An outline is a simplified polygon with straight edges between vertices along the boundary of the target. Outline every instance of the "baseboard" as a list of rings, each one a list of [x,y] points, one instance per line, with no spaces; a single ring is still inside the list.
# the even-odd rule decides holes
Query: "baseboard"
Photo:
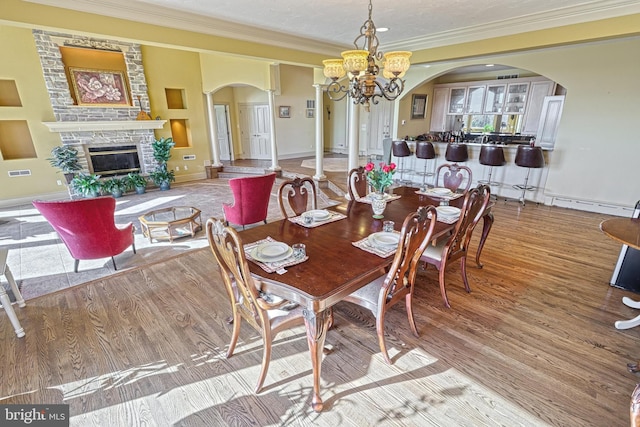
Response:
[[[555,196],[546,196],[544,204],[554,206],[569,208],[586,211],[624,217],[631,217],[634,210],[634,206],[627,206],[588,200],[571,199],[571,198]]]
[[[43,200],[47,201],[54,200],[63,200],[70,199],[69,193],[65,191],[66,192],[60,192],[43,194],[9,199],[0,200],[0,207],[4,208],[6,207],[10,207],[26,205],[31,205],[34,200]]]

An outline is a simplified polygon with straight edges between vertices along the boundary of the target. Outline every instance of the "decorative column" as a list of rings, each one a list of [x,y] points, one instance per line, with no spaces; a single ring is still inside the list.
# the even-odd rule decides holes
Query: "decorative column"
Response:
[[[315,84],[315,127],[316,161],[316,173],[313,178],[318,184],[319,188],[326,188],[328,185],[327,178],[323,172],[324,143],[323,130],[323,93],[324,85],[319,84]]]
[[[359,104],[355,104],[350,97],[348,97],[349,111],[349,136],[348,145],[349,143],[348,152],[348,170],[350,170],[358,167],[359,157],[359,115],[360,109]]]
[[[269,169],[277,173],[279,177],[281,174],[281,169],[278,164],[277,155],[276,133],[275,130],[275,90],[267,90],[268,96],[268,103],[270,110],[270,137],[271,141],[272,163],[271,167]]]
[[[209,122],[209,135],[211,143],[212,161],[212,167],[221,167],[223,166],[220,160],[220,153],[218,137],[217,120],[213,100],[213,96],[211,92],[206,94],[207,110]]]

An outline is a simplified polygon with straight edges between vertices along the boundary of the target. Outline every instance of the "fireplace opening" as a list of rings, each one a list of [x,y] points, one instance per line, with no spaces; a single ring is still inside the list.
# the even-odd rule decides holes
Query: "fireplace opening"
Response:
[[[137,147],[134,145],[126,145],[124,146],[98,147],[89,147],[88,150],[93,173],[103,176],[110,176],[124,174],[131,172],[140,172],[140,162]]]

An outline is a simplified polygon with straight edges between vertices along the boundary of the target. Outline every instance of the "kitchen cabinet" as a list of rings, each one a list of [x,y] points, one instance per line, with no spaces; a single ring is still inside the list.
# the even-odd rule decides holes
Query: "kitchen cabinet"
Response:
[[[486,86],[482,85],[483,86],[469,86],[467,90],[465,106],[464,110],[465,114],[482,114],[484,107],[484,101]]]
[[[448,100],[449,98],[449,88],[445,87],[434,87],[432,106],[432,110],[430,126],[430,132],[442,132],[446,131],[447,116],[449,104]]]
[[[536,144],[547,149],[553,149],[561,117],[565,96],[548,96],[544,98],[538,129],[536,135]]]
[[[507,94],[505,104],[504,113],[511,115],[518,114],[524,114],[527,97],[527,93],[529,88],[529,83],[527,82],[525,83],[509,83],[507,87]]]
[[[531,82],[528,94],[528,99],[525,110],[521,132],[523,134],[530,135],[534,135],[537,133],[544,101],[546,97],[554,94],[555,88],[555,82],[548,80]]]
[[[449,100],[449,105],[448,114],[463,114],[465,105],[467,87],[454,87],[450,89]]]
[[[505,99],[506,88],[506,84],[498,84],[496,85],[487,85],[486,96],[485,100],[483,114],[501,114],[503,111]]]

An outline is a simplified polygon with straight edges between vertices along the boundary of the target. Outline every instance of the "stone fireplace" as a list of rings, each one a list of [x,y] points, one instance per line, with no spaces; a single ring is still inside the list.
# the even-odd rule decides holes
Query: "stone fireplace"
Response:
[[[136,44],[117,41],[97,40],[73,35],[33,30],[34,39],[41,62],[45,81],[56,121],[43,123],[53,132],[59,133],[63,144],[75,146],[80,154],[79,158],[85,172],[93,174],[95,167],[92,162],[93,153],[113,150],[116,147],[135,147],[135,151],[128,154],[137,154],[137,166],[123,169],[137,169],[144,174],[151,172],[155,167],[151,145],[155,137],[154,129],[161,129],[165,122],[161,120],[136,120],[140,110],[149,111],[149,102],[140,46]],[[75,104],[71,92],[60,50],[61,46],[116,52],[121,52],[124,58],[131,99],[140,101],[140,105],[130,106],[87,106]]]

